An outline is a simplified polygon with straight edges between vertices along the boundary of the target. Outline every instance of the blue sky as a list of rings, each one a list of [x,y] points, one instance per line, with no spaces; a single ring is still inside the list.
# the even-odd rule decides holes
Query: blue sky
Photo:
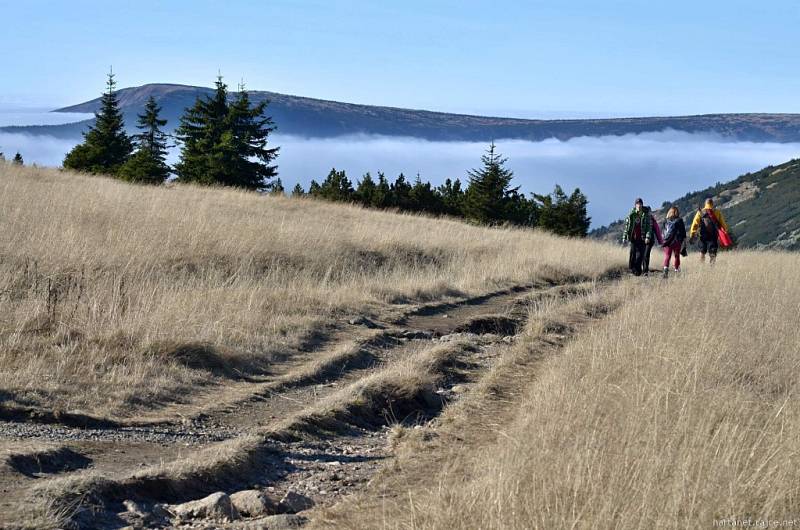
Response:
[[[112,63],[121,87],[158,82],[210,85],[219,69],[232,85],[243,77],[249,88],[361,103],[522,116],[578,113],[613,116],[726,112],[800,112],[800,3],[792,1],[584,1],[422,1],[384,2],[276,0],[266,1],[84,1],[0,0],[4,20],[0,37],[4,74],[0,89],[0,104],[54,106],[79,102],[96,96],[103,86],[105,72]]]

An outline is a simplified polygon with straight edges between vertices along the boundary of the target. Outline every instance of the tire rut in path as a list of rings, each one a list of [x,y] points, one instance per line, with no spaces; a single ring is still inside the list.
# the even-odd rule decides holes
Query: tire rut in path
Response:
[[[258,384],[251,384],[229,402],[214,405],[179,421],[127,426],[122,426],[113,421],[67,414],[38,416],[22,415],[14,417],[15,421],[0,421],[0,447],[22,440],[55,444],[92,459],[90,470],[108,476],[119,476],[184,457],[220,441],[241,436],[252,430],[263,428],[326,398],[334,392],[384,365],[407,344],[452,331],[464,324],[464,318],[499,307],[533,286],[525,286],[500,291],[455,303],[429,304],[380,325],[384,330],[365,330],[358,326],[350,326],[351,332],[363,338],[354,346],[354,355],[333,356],[329,363],[298,377]],[[0,470],[0,489],[4,495],[3,510],[11,519],[0,518],[0,526],[13,520],[13,506],[30,486],[49,479],[46,473],[33,482],[16,480],[14,471]],[[288,467],[282,460],[275,465],[277,470],[290,476],[298,469],[304,469],[308,450],[302,443],[295,443],[292,450],[298,457],[289,460]],[[327,445],[327,453],[343,455],[341,460],[353,460],[347,455],[362,445],[361,434],[357,433],[339,447]],[[351,476],[370,476],[378,462],[370,457],[364,464],[354,463],[355,471]],[[360,482],[348,479],[341,483],[346,488]],[[425,331],[434,319],[440,319],[441,323]],[[69,469],[63,469],[62,473],[69,475]],[[294,466],[292,460],[304,465]],[[336,344],[328,345],[335,350]]]
[[[281,380],[239,385],[234,397],[226,402],[215,403],[198,411],[184,407],[193,413],[177,421],[122,425],[117,421],[70,413],[52,414],[34,410],[10,411],[0,422],[0,448],[25,440],[55,444],[78,455],[91,459],[90,470],[112,478],[182,458],[219,441],[242,435],[247,430],[266,426],[318,401],[384,364],[407,343],[453,331],[472,315],[500,307],[520,293],[533,289],[533,285],[525,285],[455,302],[431,303],[383,320],[378,326],[384,330],[374,330],[369,320],[365,330],[360,324],[345,326],[349,333],[361,338],[354,355],[331,356],[330,362],[304,372],[304,364],[294,363],[301,371],[299,378],[290,375]],[[0,469],[0,489],[4,495],[0,526],[5,527],[14,522],[15,505],[23,501],[27,489],[48,480],[46,472],[33,480],[20,480],[15,471]],[[326,469],[333,469],[338,461],[350,462],[356,471],[340,483],[344,489],[359,483],[358,476],[370,476],[377,464],[377,458],[369,458],[362,463],[352,462],[353,447],[363,447],[363,436],[356,432],[349,438],[340,438],[340,445],[323,442],[326,454],[341,455]],[[309,449],[304,442],[293,442],[288,453],[296,456],[276,462],[276,468],[290,482],[297,473],[307,473]],[[316,352],[310,346],[306,356],[314,365]],[[328,339],[322,346],[335,350],[336,342]],[[64,468],[51,474],[79,475]]]
[[[532,292],[531,288],[508,293],[470,306],[447,306],[438,311],[425,310],[405,318],[401,323],[406,327],[387,332],[394,340],[392,347],[380,349],[376,357],[381,361],[373,366],[347,371],[332,384],[328,383],[317,399],[305,399],[282,394],[249,401],[248,416],[270,410],[265,404],[277,399],[302,405],[298,410],[312,408],[315,403],[359,381],[367,373],[378,373],[392,364],[389,352],[404,351],[403,346],[409,344],[427,347],[454,339],[465,339],[474,343],[476,347],[464,348],[440,367],[442,377],[433,395],[428,392],[411,400],[411,408],[418,407],[417,415],[397,416],[391,405],[396,402],[391,395],[383,405],[389,405],[368,421],[360,422],[344,415],[333,430],[315,441],[307,436],[267,436],[264,450],[257,461],[259,469],[252,481],[276,497],[289,490],[302,492],[323,504],[362,487],[389,454],[389,424],[413,417],[413,421],[426,421],[434,417],[448,400],[456,399],[476,377],[490,367],[504,341],[510,342],[509,337],[488,333],[492,324],[502,323],[500,331],[516,330],[524,321],[527,305],[539,298],[551,297],[566,302],[581,291],[573,283]],[[184,500],[191,494],[159,493],[151,486],[128,488],[109,497],[111,511],[120,507],[120,494],[136,496],[145,501]],[[292,390],[301,393],[319,386],[307,386]],[[472,333],[468,330],[479,330],[482,334]]]
[[[367,372],[386,361],[392,351],[409,340],[438,336],[459,330],[471,316],[505,306],[508,300],[534,288],[532,284],[502,290],[456,302],[433,303],[414,309],[399,317],[389,317],[390,324],[378,324],[384,330],[366,330],[350,325],[350,333],[356,337],[351,348],[354,353],[338,356],[332,354],[329,364],[309,371],[307,367],[319,364],[319,358],[347,343],[347,339],[338,342],[328,341],[322,351],[309,350],[306,361],[291,363],[298,375],[291,370],[270,381],[238,384],[225,396],[210,401],[207,406],[177,406],[172,419],[161,418],[151,421],[132,421],[125,423],[112,419],[68,412],[56,413],[32,409],[0,407],[0,439],[36,439],[71,442],[80,440],[97,441],[121,441],[188,444],[199,445],[228,439],[245,433],[252,424],[255,413],[276,419],[314,401],[306,396],[323,397],[339,384],[357,378],[362,370]]]

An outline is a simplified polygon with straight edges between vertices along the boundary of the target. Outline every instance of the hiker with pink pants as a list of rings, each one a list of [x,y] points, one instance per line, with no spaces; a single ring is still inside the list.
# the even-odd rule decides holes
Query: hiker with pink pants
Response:
[[[664,279],[668,277],[670,260],[674,258],[674,269],[676,273],[680,272],[681,256],[686,235],[686,227],[677,207],[674,206],[669,209],[664,224],[662,245],[665,253],[663,268]]]

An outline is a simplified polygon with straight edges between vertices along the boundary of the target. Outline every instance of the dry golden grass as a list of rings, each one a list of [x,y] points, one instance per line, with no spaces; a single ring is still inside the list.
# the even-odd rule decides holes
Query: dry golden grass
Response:
[[[514,411],[508,421],[476,414],[471,425],[461,420],[458,435],[465,442],[437,448],[442,454],[423,456],[417,444],[414,455],[398,462],[408,475],[396,474],[382,490],[330,518],[332,524],[349,527],[503,529],[556,528],[682,528],[730,526],[730,521],[789,521],[800,514],[800,486],[794,474],[800,462],[800,381],[797,376],[800,335],[797,316],[800,308],[800,255],[768,253],[737,253],[722,256],[716,269],[700,269],[690,260],[685,277],[667,282],[638,280],[625,282],[620,288],[626,302],[603,322],[582,333],[561,353],[530,370],[528,388],[503,406]],[[483,434],[487,422],[496,422],[489,442]]]
[[[30,498],[30,514],[64,524],[79,512],[78,507],[86,508],[87,499],[103,499],[173,495],[179,498],[192,498],[207,492],[210,484],[247,484],[251,480],[257,480],[264,467],[274,465],[266,459],[275,451],[273,441],[300,440],[305,434],[320,435],[352,430],[353,425],[370,426],[383,425],[388,421],[411,420],[424,411],[438,411],[444,403],[435,392],[436,385],[443,377],[442,366],[467,351],[474,351],[474,345],[458,340],[445,343],[413,344],[404,349],[403,355],[372,373],[345,386],[332,394],[275,424],[246,435],[209,446],[189,457],[109,479],[93,471],[52,479],[35,487]],[[391,410],[392,417],[384,416]]]
[[[0,164],[0,386],[5,400],[17,403],[105,414],[130,414],[137,409],[187,397],[199,385],[239,375],[264,373],[333,320],[348,314],[374,314],[389,304],[479,293],[548,276],[600,274],[623,258],[613,248],[591,242],[566,240],[531,231],[474,227],[459,222],[381,212],[319,202],[268,197],[237,191],[180,186],[155,188],[37,168],[24,168]]]

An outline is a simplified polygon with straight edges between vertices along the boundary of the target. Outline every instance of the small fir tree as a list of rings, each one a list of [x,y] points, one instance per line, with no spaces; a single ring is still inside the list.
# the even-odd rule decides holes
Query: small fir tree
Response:
[[[280,178],[277,178],[274,182],[270,183],[269,188],[269,193],[274,196],[280,196],[285,195],[285,189]]]
[[[169,146],[167,142],[168,135],[162,129],[168,121],[159,117],[161,110],[154,98],[150,96],[146,103],[143,114],[138,115],[138,127],[142,132],[134,136],[137,147],[137,151],[120,169],[119,173],[120,177],[128,181],[154,184],[160,184],[167,180],[170,174],[170,169],[165,160]]]
[[[106,92],[102,95],[100,109],[95,116],[95,123],[84,135],[84,142],[74,147],[66,156],[63,163],[64,168],[93,173],[101,173],[116,175],[121,167],[131,156],[133,149],[132,141],[125,131],[124,122],[115,90],[116,86],[113,72],[109,72]]]
[[[328,175],[319,187],[318,196],[326,200],[342,202],[348,202],[354,200],[355,192],[351,183],[344,170],[338,171],[333,167]]]
[[[300,183],[297,183],[293,189],[291,195],[293,197],[298,197],[296,198],[304,197],[306,194],[303,187]]]
[[[355,191],[355,200],[365,206],[372,206],[374,200],[377,187],[369,172],[367,172],[360,181],[359,181]]]
[[[437,190],[442,199],[443,207],[443,214],[454,216],[461,216],[463,211],[464,193],[459,179],[452,181],[448,177],[443,185],[439,186]]]
[[[512,171],[503,166],[507,160],[497,153],[495,145],[493,141],[486,153],[481,158],[484,167],[469,171],[469,185],[466,191],[464,203],[464,214],[466,218],[482,224],[495,224],[504,220],[507,200],[510,190],[510,183],[513,177]]]
[[[22,155],[18,152],[17,151],[14,157],[13,156],[12,162],[14,165],[18,165],[20,166],[24,165],[24,161]]]
[[[411,197],[410,197],[412,186],[407,181],[403,173],[400,174],[390,188],[390,206],[403,210],[408,210],[411,203]]]
[[[413,211],[424,212],[439,216],[443,210],[443,205],[442,198],[432,186],[430,182],[423,182],[418,174],[410,191],[409,196],[409,209]]]
[[[569,207],[569,216],[570,226],[567,235],[578,237],[587,237],[591,223],[591,218],[588,214],[588,198],[583,194],[579,188],[575,188],[568,201]]]
[[[537,225],[544,229],[560,235],[576,237],[586,237],[591,220],[587,213],[588,199],[577,187],[569,197],[558,184],[551,195],[533,195],[537,203],[538,221]]]
[[[388,180],[383,172],[378,172],[378,180],[374,194],[372,199],[371,206],[377,208],[387,208],[391,206],[393,202],[391,185],[389,184]]]

